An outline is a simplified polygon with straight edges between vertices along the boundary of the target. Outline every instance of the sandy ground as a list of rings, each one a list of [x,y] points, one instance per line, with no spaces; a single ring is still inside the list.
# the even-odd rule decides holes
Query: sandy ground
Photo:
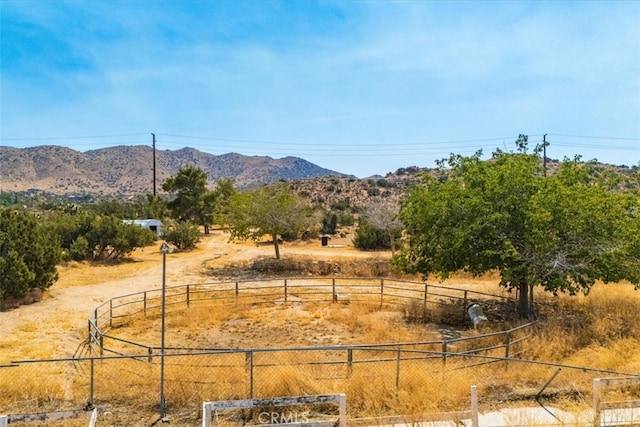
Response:
[[[59,268],[60,278],[46,293],[42,301],[0,313],[0,365],[15,360],[71,357],[86,336],[87,322],[96,306],[114,297],[147,290],[160,288],[162,284],[162,256],[159,244],[134,252],[131,261],[109,266],[91,266],[87,264],[73,263]],[[166,254],[166,278],[167,286],[201,282],[212,279],[204,274],[205,267],[224,266],[230,263],[262,257],[274,257],[273,245],[248,242],[229,243],[227,236],[220,231],[213,231],[210,235],[204,236],[197,249],[189,252]],[[296,254],[326,259],[340,257],[356,258],[377,257],[390,257],[389,253],[372,253],[356,251],[350,244],[351,237],[333,239],[328,247],[322,247],[317,240],[305,242],[286,243],[281,246],[282,258]]]

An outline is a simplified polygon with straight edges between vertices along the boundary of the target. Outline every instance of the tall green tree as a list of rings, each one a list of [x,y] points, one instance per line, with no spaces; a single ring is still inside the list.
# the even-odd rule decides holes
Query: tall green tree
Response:
[[[516,143],[518,149],[514,154],[497,150],[489,161],[482,161],[479,153],[471,157],[453,156],[440,164],[446,169],[443,180],[426,176],[422,185],[413,189],[401,208],[400,217],[405,225],[406,238],[404,246],[394,259],[395,263],[406,271],[428,275],[433,274],[443,279],[461,269],[477,275],[496,269],[500,272],[502,286],[519,291],[518,311],[523,316],[531,315],[533,286],[540,285],[550,292],[587,293],[596,280],[610,281],[629,280],[637,287],[640,283],[640,245],[638,241],[639,214],[637,194],[611,189],[589,173],[589,165],[579,161],[565,159],[558,173],[545,178],[538,150],[528,154],[526,137],[522,136]]]
[[[10,297],[20,298],[33,289],[47,290],[58,278],[56,267],[61,258],[61,252],[59,240],[49,227],[32,214],[22,211],[10,209],[1,209],[0,214],[0,300]]]
[[[175,195],[173,199],[167,204],[172,213],[173,217],[180,221],[192,221],[197,224],[203,226],[206,235],[209,233],[209,228],[213,220],[213,205],[215,201],[215,196],[211,191],[207,190],[207,177],[205,172],[201,169],[190,164],[179,169],[176,175],[168,178],[162,183],[162,189]]]
[[[274,185],[262,187],[250,192],[242,193],[237,193],[231,197],[229,207],[224,219],[225,229],[230,232],[232,238],[260,240],[266,235],[270,236],[274,246],[276,260],[280,258],[279,237],[283,235],[298,235],[312,225],[316,220],[312,211],[297,194],[293,192],[285,182]]]

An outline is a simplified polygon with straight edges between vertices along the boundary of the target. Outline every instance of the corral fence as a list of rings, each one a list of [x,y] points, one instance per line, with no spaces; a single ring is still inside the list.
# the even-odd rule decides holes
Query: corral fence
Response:
[[[459,324],[469,318],[468,309],[470,304],[485,301],[498,302],[500,307],[494,317],[506,320],[515,309],[516,299],[511,295],[497,295],[466,289],[409,281],[385,279],[315,278],[286,278],[255,281],[214,282],[210,283],[180,285],[130,294],[113,298],[95,308],[93,317],[88,324],[91,347],[102,354],[108,350],[104,345],[105,336],[117,340],[116,336],[109,336],[109,330],[127,324],[134,315],[158,316],[164,304],[167,313],[174,309],[184,309],[194,304],[209,301],[234,302],[247,298],[254,301],[287,303],[300,301],[309,302],[378,303],[382,306],[394,306],[403,309],[407,318],[416,321],[429,320],[429,315],[437,308],[447,307],[447,312],[443,314],[449,321]],[[452,343],[457,340],[445,340]],[[445,344],[444,353],[448,352]]]
[[[114,298],[97,307],[88,323],[89,335],[84,351],[69,359],[16,361],[0,366],[0,413],[31,414],[33,420],[40,414],[75,414],[79,411],[108,408],[111,424],[130,424],[130,413],[157,413],[163,410],[159,393],[161,389],[170,416],[184,421],[173,425],[196,425],[202,421],[201,402],[325,394],[347,394],[349,419],[376,416],[462,411],[469,407],[469,388],[476,385],[481,405],[491,406],[534,401],[541,405],[551,398],[580,396],[591,407],[593,382],[597,375],[628,376],[632,374],[526,360],[528,337],[536,331],[536,322],[489,334],[435,341],[285,348],[237,348],[233,349],[165,347],[115,335],[135,316],[158,316],[163,305],[169,312],[212,300],[233,301],[247,297],[254,301],[286,303],[301,301],[349,302],[399,306],[420,316],[445,306],[452,311],[449,315],[464,319],[469,304],[499,300],[503,302],[493,316],[506,316],[516,302],[507,296],[497,296],[469,290],[385,279],[319,279],[315,278],[243,282],[223,282],[169,287],[162,290],[148,291]]]

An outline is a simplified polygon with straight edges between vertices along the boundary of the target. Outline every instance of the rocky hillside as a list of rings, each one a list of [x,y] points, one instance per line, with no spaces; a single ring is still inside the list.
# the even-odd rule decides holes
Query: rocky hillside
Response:
[[[59,146],[40,146],[21,149],[9,147],[0,147],[0,191],[20,192],[33,189],[58,195],[87,194],[110,196],[130,196],[151,193],[153,189],[153,149],[147,146],[120,146],[82,152]],[[193,165],[205,171],[212,184],[221,179],[232,178],[238,188],[249,187],[281,180],[296,180],[330,176],[340,177],[345,175],[320,167],[300,158],[290,157],[278,159],[262,156],[246,156],[234,153],[217,156],[189,148],[177,150],[156,151],[156,189],[161,193],[161,183],[170,176],[175,175],[179,168],[186,165]]]

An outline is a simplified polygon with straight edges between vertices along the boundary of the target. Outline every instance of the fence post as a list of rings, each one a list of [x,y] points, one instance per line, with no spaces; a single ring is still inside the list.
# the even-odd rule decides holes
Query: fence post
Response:
[[[463,317],[461,318],[465,319],[466,317],[467,311],[466,313],[466,308],[468,304],[468,293],[466,289],[464,292],[463,300],[462,315]]]
[[[254,371],[253,354],[253,350],[248,350],[250,351],[246,351],[245,355],[246,363],[249,373],[249,398],[253,400],[254,394]]]
[[[100,335],[99,343],[100,347],[100,356],[103,356],[104,354],[104,337],[101,333]]]
[[[471,421],[472,427],[479,427],[479,418],[478,414],[479,410],[478,406],[477,385],[471,385],[470,389],[471,395]]]
[[[94,361],[95,363],[93,356],[90,360],[90,379],[89,398],[88,403],[93,404],[94,400]]]
[[[600,426],[601,424],[601,381],[598,377],[593,380],[593,395],[594,417],[594,426]]]
[[[0,427],[7,427],[8,425],[8,417],[3,415],[0,415]]]
[[[238,298],[239,294],[239,283],[237,280],[235,283],[235,297]]]
[[[113,326],[113,299],[111,299],[109,300],[110,304],[109,321],[109,325],[111,329]]]
[[[190,286],[188,283],[186,286],[186,301],[187,307],[190,307]]]
[[[147,314],[147,291],[144,291],[143,294],[143,311],[145,318]]]
[[[337,302],[336,285],[335,278],[332,278],[332,300],[333,302]]]
[[[423,315],[426,316],[427,310],[427,304],[428,286],[426,282],[424,285],[424,290],[423,309]]]
[[[400,370],[401,354],[401,350],[397,348],[396,367],[396,391],[400,390],[399,389],[400,383]]]
[[[384,305],[383,304],[384,288],[384,279],[380,279],[380,306]]]
[[[348,377],[351,377],[352,375],[353,361],[353,350],[352,348],[348,348],[347,351],[347,373]]]
[[[443,366],[446,365],[447,351],[447,341],[442,341],[442,362]]]
[[[148,363],[152,363],[152,359],[153,349],[152,347],[148,347]]]
[[[508,361],[510,354],[510,333],[508,330],[505,334],[504,340],[505,352],[505,368],[508,368]]]
[[[284,279],[284,302],[286,303],[288,299],[288,284],[287,279]]]

